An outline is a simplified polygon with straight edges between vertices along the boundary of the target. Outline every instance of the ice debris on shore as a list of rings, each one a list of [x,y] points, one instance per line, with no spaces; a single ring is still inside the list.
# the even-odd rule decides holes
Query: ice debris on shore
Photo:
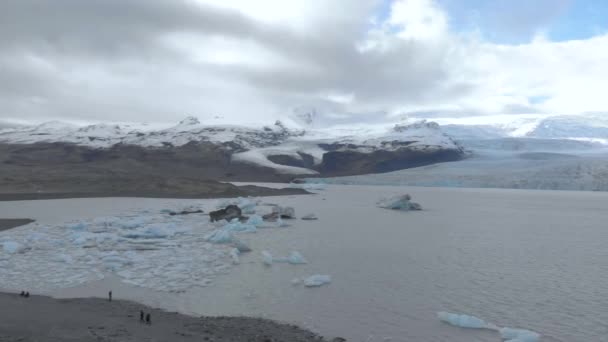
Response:
[[[444,312],[438,312],[437,315],[438,319],[453,326],[464,328],[496,330],[506,342],[539,342],[541,335],[535,332],[529,330],[504,327],[502,328],[494,324],[485,321],[477,317],[463,314],[459,314]]]

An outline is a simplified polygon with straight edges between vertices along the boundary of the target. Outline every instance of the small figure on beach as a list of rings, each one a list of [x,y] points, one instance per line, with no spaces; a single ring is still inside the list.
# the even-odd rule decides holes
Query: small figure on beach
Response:
[[[112,300],[112,291],[109,291],[108,296],[109,301],[111,302]]]
[[[25,291],[21,291],[20,296],[23,297],[25,296]]]
[[[143,322],[144,322],[144,314],[143,310],[140,310],[140,321]]]
[[[25,298],[29,298],[30,297],[30,293],[29,292],[25,292],[24,298],[25,296]]]
[[[151,323],[151,316],[149,312],[147,315],[146,313],[145,321],[146,319],[146,324],[150,325]]]

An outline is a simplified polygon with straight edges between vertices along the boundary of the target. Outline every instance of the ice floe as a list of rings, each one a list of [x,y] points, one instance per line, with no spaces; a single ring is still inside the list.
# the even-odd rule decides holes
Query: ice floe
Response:
[[[224,203],[232,203],[248,213],[247,217],[230,221],[211,222],[207,215],[171,215],[171,213],[195,210],[208,212],[218,205],[219,201],[207,201],[205,206],[174,207],[156,211],[142,209],[129,211],[114,216],[94,217],[51,225],[38,223],[0,232],[0,288],[9,289],[27,288],[33,291],[50,291],[102,279],[108,275],[116,276],[125,283],[161,291],[181,292],[193,287],[203,287],[212,284],[215,278],[241,263],[242,254],[251,251],[251,247],[239,238],[258,232],[260,228],[280,228],[288,225],[279,217],[275,222],[264,221],[259,211],[260,200],[253,198],[239,198],[224,201]],[[308,263],[303,255],[296,251],[290,252],[287,257],[274,258],[268,251],[262,251],[262,260],[267,266],[279,261],[295,265]],[[295,215],[295,209],[285,207],[275,212],[290,216]]]
[[[323,275],[317,274],[308,277],[303,280],[305,286],[308,287],[319,287],[323,285],[328,284],[331,282],[331,276],[327,275]]]
[[[492,323],[489,323],[477,317],[464,314],[460,314],[445,312],[438,312],[437,317],[442,321],[451,325],[463,328],[482,329],[496,330],[506,342],[538,342],[541,336],[540,334],[529,330],[504,327],[502,328]]]
[[[402,195],[389,198],[383,199],[377,202],[377,206],[381,208],[395,210],[409,211],[412,210],[423,210],[420,204],[411,201],[411,196],[408,194]]]

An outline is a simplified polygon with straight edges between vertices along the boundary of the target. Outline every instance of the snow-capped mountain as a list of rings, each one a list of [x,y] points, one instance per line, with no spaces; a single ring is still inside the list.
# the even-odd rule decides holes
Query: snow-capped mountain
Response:
[[[248,127],[233,125],[205,125],[194,117],[188,117],[171,127],[160,129],[153,129],[139,125],[98,124],[80,127],[56,122],[27,127],[22,127],[0,132],[0,142],[15,144],[54,143],[68,143],[98,149],[106,149],[118,146],[137,146],[147,148],[165,148],[180,147],[192,143],[216,146],[231,155],[232,161],[272,169],[280,173],[297,174],[335,173],[344,174],[366,172],[378,172],[434,162],[459,159],[464,154],[459,145],[441,130],[439,124],[423,121],[407,124],[324,125],[320,128],[314,128],[317,112],[295,112],[286,126],[281,120],[270,126]]]

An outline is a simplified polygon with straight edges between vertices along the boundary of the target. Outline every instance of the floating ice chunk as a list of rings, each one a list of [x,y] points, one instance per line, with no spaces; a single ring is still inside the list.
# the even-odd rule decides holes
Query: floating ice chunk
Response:
[[[383,199],[377,202],[377,206],[381,208],[387,209],[408,211],[411,210],[422,210],[421,206],[417,203],[411,202],[411,196],[408,194],[404,195]]]
[[[278,218],[277,222],[277,226],[283,228],[289,227],[290,225],[290,224],[284,221],[280,218]]]
[[[535,332],[523,329],[517,329],[505,327],[499,330],[501,337],[506,340],[514,342],[536,342],[540,340],[540,334]]]
[[[240,254],[239,249],[235,248],[234,248],[230,250],[230,255],[232,259],[232,261],[234,265],[238,265],[240,263],[239,254]]]
[[[442,321],[451,325],[464,328],[483,329],[489,329],[493,327],[483,320],[474,316],[444,312],[438,312],[437,317]]]
[[[315,214],[314,214],[310,213],[312,214],[308,214],[300,218],[303,220],[318,220],[318,219]]]
[[[318,287],[323,285],[328,284],[331,282],[331,277],[328,275],[324,275],[316,274],[304,279],[304,285],[307,287]]]
[[[251,225],[256,226],[256,227],[264,224],[264,221],[262,217],[258,215],[251,215],[247,221],[247,224]]]
[[[233,246],[241,253],[246,252],[250,252],[251,250],[251,249],[248,245],[241,241],[236,239],[233,239]]]
[[[206,236],[205,235],[205,240],[212,243],[219,244],[226,244],[232,242],[233,238],[232,233],[229,231],[223,230],[219,229],[221,230],[215,230]]]
[[[134,229],[143,226],[145,223],[144,219],[140,217],[137,217],[129,219],[119,222],[120,226],[125,229]]]
[[[25,246],[17,242],[13,241],[7,241],[3,242],[3,248],[4,252],[11,254],[21,253],[25,250]]]
[[[271,266],[273,262],[273,257],[270,252],[264,250],[264,251],[261,252],[262,256],[263,263],[268,266]]]
[[[75,222],[77,223],[73,223],[66,226],[68,229],[77,230],[83,230],[87,227],[86,226],[83,222]]]
[[[224,230],[232,232],[240,232],[253,233],[257,232],[257,229],[255,225],[247,223],[241,223],[238,219],[234,219],[229,223],[224,226],[223,229]]]
[[[295,209],[292,207],[288,207],[274,206],[272,209],[272,213],[277,213],[279,217],[279,218],[288,219],[295,219]]]
[[[306,264],[307,262],[305,258],[300,253],[296,251],[292,251],[289,255],[288,257],[282,258],[275,258],[272,260],[276,263],[287,263],[296,265],[297,264]]]
[[[68,264],[72,264],[74,261],[72,257],[72,256],[65,254],[61,254],[57,256],[56,255],[55,261]]]
[[[293,264],[305,264],[308,262],[307,261],[300,253],[296,251],[292,251],[287,259],[288,263]]]

